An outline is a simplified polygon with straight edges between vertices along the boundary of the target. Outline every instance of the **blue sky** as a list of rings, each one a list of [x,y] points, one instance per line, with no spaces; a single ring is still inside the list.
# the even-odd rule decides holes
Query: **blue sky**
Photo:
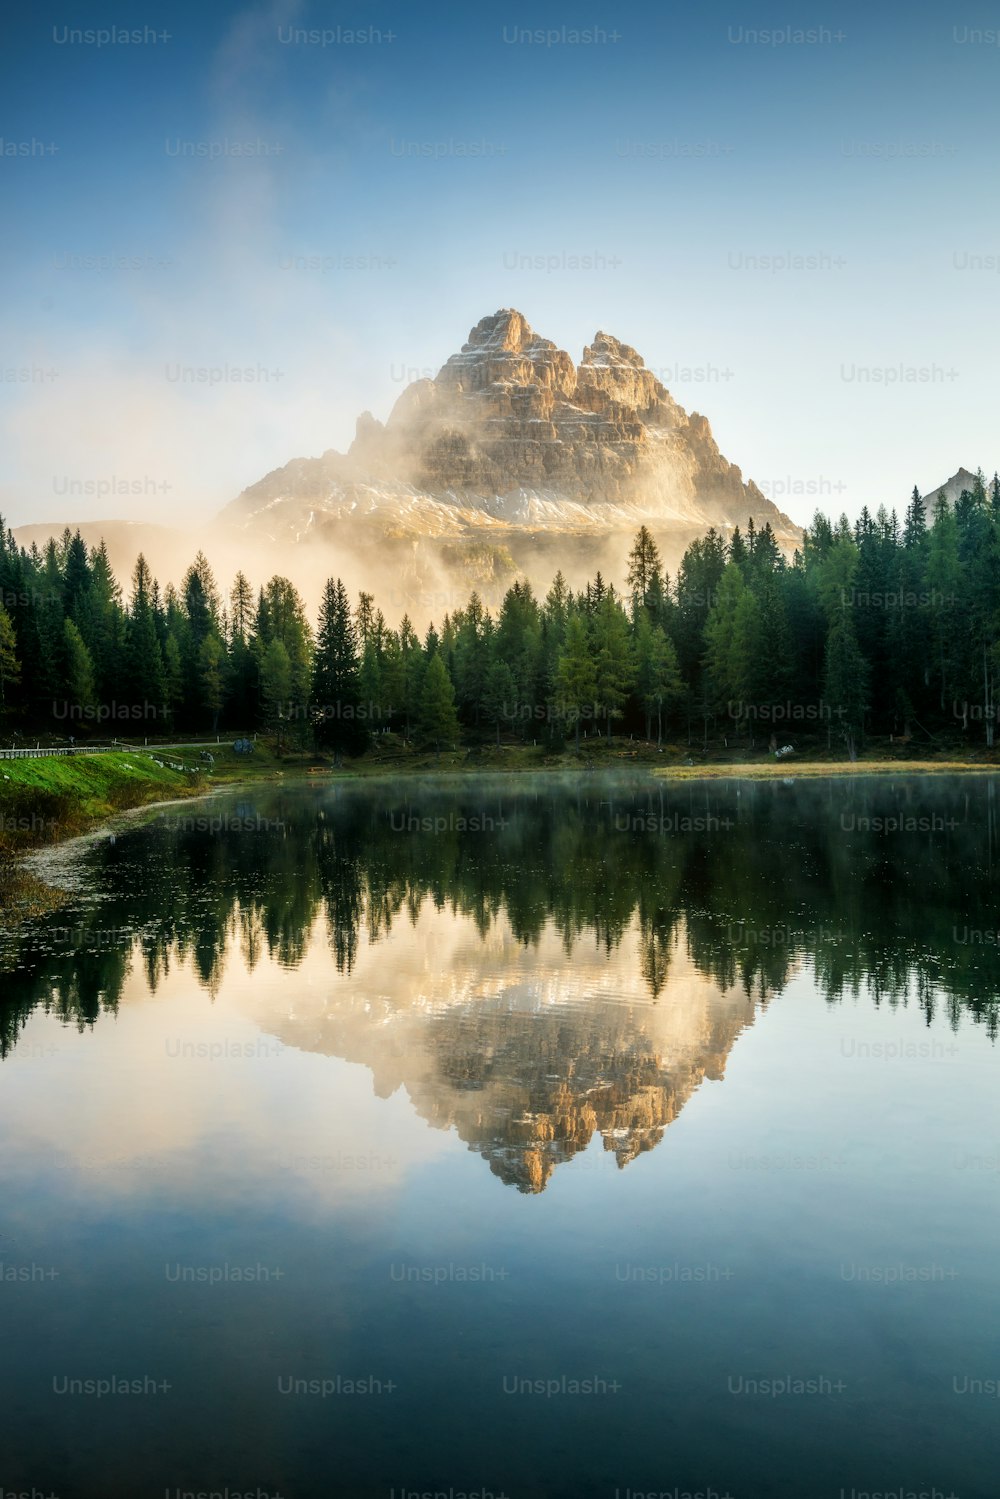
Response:
[[[904,501],[912,483],[936,484],[962,464],[995,468],[1000,242],[996,186],[1000,115],[1000,13],[985,6],[736,5],[424,6],[390,4],[213,6],[185,4],[41,6],[4,18],[0,102],[4,329],[0,349],[0,503],[9,522],[119,517],[197,522],[286,459],[348,445],[360,410],[385,417],[408,377],[436,370],[482,315],[512,305],[576,358],[599,327],[635,345],[684,406],[708,414],[722,450],[800,522],[813,512]],[[72,34],[119,26],[144,40],[95,43]]]

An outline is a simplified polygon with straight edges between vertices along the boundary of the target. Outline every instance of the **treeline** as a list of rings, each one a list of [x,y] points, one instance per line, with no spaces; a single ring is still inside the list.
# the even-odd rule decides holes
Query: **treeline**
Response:
[[[915,489],[904,515],[864,509],[855,525],[816,515],[792,561],[785,560],[768,525],[721,537],[714,529],[690,546],[672,581],[645,526],[634,539],[623,592],[598,575],[577,593],[558,574],[543,600],[523,581],[510,587],[495,618],[475,595],[419,638],[408,616],[394,629],[367,592],[353,605],[340,579],[327,582],[314,631],[294,584],[277,575],[255,594],[241,571],[225,598],[200,552],[178,588],[160,589],[143,557],[136,562],[127,600],[113,575],[104,545],[89,550],[78,533],[25,551],[0,521],[0,703],[7,730],[129,734],[262,729],[292,743],[357,754],[377,732],[394,731],[435,747],[496,735],[557,742],[586,733],[708,738],[710,733],[776,745],[806,730],[842,744],[852,759],[868,733],[931,737],[947,729],[964,731],[993,746],[1000,651],[1000,479],[987,486],[981,472],[952,508],[940,494],[932,510]]]

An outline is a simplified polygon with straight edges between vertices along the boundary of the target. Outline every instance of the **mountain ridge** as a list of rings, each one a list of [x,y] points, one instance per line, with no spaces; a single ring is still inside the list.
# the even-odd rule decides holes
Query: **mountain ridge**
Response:
[[[707,417],[680,408],[634,348],[599,329],[576,365],[569,354],[535,332],[521,313],[509,307],[480,320],[459,352],[449,357],[434,378],[416,379],[399,395],[385,424],[366,411],[358,418],[355,438],[345,455],[330,449],[319,458],[294,459],[250,486],[221,514],[239,526],[258,526],[273,539],[302,539],[321,522],[373,523],[414,535],[462,536],[480,530],[494,537],[500,528],[611,532],[649,522],[687,532],[768,523],[787,551],[801,538],[800,528],[718,451]]]

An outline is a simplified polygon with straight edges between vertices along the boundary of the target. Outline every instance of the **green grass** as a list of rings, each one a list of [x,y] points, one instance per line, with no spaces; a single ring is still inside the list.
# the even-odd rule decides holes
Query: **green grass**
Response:
[[[270,779],[282,774],[297,773],[320,763],[320,759],[313,751],[285,750],[278,756],[273,741],[259,738],[253,753],[249,755],[236,755],[231,742],[207,746],[208,752],[213,756],[214,764],[210,765],[197,759],[198,751],[186,751],[184,757],[188,762],[200,765],[210,783],[257,781]],[[173,760],[181,751],[162,751],[161,755]]]
[[[106,754],[0,761],[0,855],[9,855],[78,834],[120,811],[177,796],[183,796],[204,787],[204,777],[192,752],[169,758],[190,768],[177,770],[155,761],[164,757],[156,752],[125,751]]]

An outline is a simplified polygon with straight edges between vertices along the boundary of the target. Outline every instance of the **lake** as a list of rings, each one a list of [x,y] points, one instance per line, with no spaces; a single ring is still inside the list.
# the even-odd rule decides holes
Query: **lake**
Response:
[[[684,782],[593,776],[269,785],[159,809],[39,857],[39,867],[70,892],[60,910],[0,935],[0,1326],[0,1386],[6,1426],[0,1488],[61,1497],[224,1495],[631,1499],[650,1494],[745,1499],[849,1499],[886,1490],[995,1499],[1000,1380],[1000,1058],[996,1039],[1000,990],[1000,800],[993,775]]]

